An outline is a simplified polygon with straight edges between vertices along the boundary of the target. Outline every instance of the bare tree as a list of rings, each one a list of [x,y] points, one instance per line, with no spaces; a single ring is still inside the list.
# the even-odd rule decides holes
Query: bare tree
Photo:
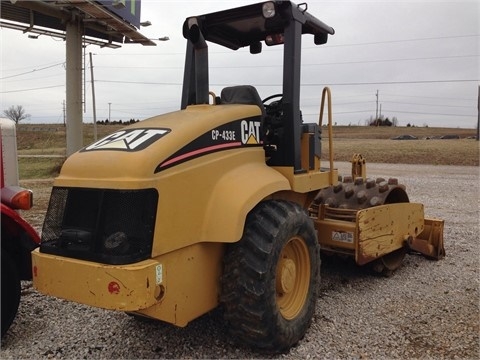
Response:
[[[17,124],[21,121],[30,117],[30,114],[26,114],[25,110],[22,105],[15,105],[17,106],[12,105],[6,110],[4,110],[4,115],[8,118],[12,120]]]

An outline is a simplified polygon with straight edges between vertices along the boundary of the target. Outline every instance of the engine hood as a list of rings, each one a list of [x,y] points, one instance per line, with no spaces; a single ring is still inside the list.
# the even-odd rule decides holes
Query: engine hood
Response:
[[[261,111],[259,107],[254,105],[194,105],[182,110],[158,116],[133,124],[107,136],[100,140],[83,148],[69,157],[63,166],[57,181],[62,181],[86,179],[94,180],[107,179],[125,180],[130,179],[152,179],[155,175],[184,162],[215,152],[229,150],[242,147],[261,146],[260,132],[261,116]]]

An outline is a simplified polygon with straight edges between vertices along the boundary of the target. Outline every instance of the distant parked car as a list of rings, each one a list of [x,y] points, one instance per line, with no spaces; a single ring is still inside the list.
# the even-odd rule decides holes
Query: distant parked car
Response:
[[[418,138],[412,135],[406,134],[402,135],[401,135],[391,138],[393,140],[417,140]]]
[[[460,136],[459,135],[451,134],[447,134],[449,135],[444,135],[439,138],[441,139],[460,139]]]

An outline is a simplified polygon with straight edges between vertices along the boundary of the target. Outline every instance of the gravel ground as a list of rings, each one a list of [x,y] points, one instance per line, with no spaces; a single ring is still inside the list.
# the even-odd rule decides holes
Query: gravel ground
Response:
[[[97,309],[41,295],[34,290],[29,281],[23,284],[22,299],[18,315],[7,335],[2,341],[0,359],[42,358],[267,358],[304,359],[318,358],[339,359],[401,359],[410,358],[437,359],[480,359],[479,276],[479,167],[368,164],[368,176],[396,177],[406,186],[411,201],[425,203],[426,215],[445,219],[445,237],[446,259],[439,261],[429,261],[420,256],[407,256],[403,266],[390,278],[378,277],[346,261],[325,261],[322,265],[322,283],[314,320],[310,329],[303,340],[287,354],[267,356],[233,344],[227,333],[220,310],[216,310],[194,321],[184,329],[153,321],[139,321],[125,314]],[[349,172],[348,164],[337,164],[343,174]]]

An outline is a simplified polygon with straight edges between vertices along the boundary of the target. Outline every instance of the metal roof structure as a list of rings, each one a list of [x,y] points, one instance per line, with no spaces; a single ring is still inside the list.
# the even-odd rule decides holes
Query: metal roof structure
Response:
[[[38,35],[46,35],[61,38],[65,38],[66,23],[75,20],[82,21],[84,29],[84,42],[105,47],[119,48],[121,43],[138,43],[144,45],[156,46],[154,42],[137,31],[136,27],[126,21],[98,1],[86,0],[12,0],[8,1],[2,0],[0,4],[0,26]]]
[[[0,26],[38,35],[44,35],[65,39],[66,57],[66,120],[67,124],[66,139],[66,155],[68,156],[83,147],[82,82],[82,50],[86,44],[94,44],[104,47],[117,48],[126,43],[135,43],[156,46],[154,42],[137,31],[140,26],[140,0],[0,0]],[[28,37],[38,37],[32,34]]]

